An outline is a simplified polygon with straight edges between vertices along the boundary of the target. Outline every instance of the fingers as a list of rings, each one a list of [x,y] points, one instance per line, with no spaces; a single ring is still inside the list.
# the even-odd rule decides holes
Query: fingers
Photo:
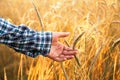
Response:
[[[74,55],[60,55],[58,59],[58,61],[63,61],[68,60],[74,58]]]
[[[66,47],[66,50],[65,48],[60,56],[59,54],[59,61],[63,61],[68,60],[74,58],[74,56],[77,52],[78,54],[78,50],[74,50],[68,47]]]
[[[65,50],[63,52],[64,55],[74,55],[79,51],[73,50],[69,51]]]
[[[66,55],[74,55],[79,52],[78,51],[77,49],[73,50],[72,48],[65,46],[64,47],[63,54]]]
[[[53,60],[60,62],[67,60],[67,58],[63,55],[61,55],[56,58]]]
[[[66,46],[65,47],[64,45],[64,50],[68,50],[68,51],[74,50],[71,48]],[[75,51],[79,51],[76,49],[74,49]]]
[[[71,33],[67,32],[57,32],[57,36],[60,38],[62,38],[66,37]]]
[[[74,50],[72,51],[63,51],[63,53],[55,58],[54,60],[58,61],[59,62],[67,60],[74,58],[74,55],[79,51]]]
[[[74,56],[73,55],[69,55],[64,57],[68,60],[74,58]]]

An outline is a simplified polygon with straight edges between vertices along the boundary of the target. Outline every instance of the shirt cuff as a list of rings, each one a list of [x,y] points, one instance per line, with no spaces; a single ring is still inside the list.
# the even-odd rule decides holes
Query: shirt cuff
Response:
[[[39,51],[39,54],[43,55],[44,56],[45,56],[50,53],[50,51],[52,43],[52,32],[39,32],[37,33],[38,37],[36,37],[37,41],[36,39],[37,43],[36,44],[36,49],[38,46],[39,50],[38,48]],[[40,44],[40,45],[39,46],[39,44]]]

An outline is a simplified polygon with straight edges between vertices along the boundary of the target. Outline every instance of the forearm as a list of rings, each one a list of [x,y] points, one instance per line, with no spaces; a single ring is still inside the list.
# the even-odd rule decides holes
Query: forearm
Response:
[[[0,19],[0,43],[1,43],[5,44],[12,48],[18,52],[22,52],[22,53],[32,57],[35,57],[39,55],[39,54],[44,55],[45,55],[50,52],[51,45],[52,39],[52,33],[50,32],[35,32],[35,31],[30,29],[23,25],[17,27],[17,26],[10,23],[1,18]]]

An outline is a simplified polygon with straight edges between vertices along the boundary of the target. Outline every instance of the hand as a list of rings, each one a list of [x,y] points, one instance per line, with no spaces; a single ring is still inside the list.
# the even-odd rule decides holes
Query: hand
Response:
[[[50,53],[46,55],[48,57],[56,61],[60,61],[58,62],[64,61],[70,59],[72,59],[77,52],[77,50],[74,50],[66,46],[58,41],[60,39],[58,38],[63,38],[68,36],[69,34],[69,32],[53,32],[52,41],[51,49]]]

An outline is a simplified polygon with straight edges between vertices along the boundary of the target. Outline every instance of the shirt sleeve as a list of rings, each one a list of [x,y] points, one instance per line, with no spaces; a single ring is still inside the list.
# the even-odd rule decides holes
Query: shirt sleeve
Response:
[[[34,30],[30,29],[26,26],[24,25],[17,26],[12,24],[1,18],[0,19],[0,43],[5,44],[14,49],[15,51],[20,52],[31,57],[35,57],[41,54],[42,55],[44,56],[50,52],[52,40],[52,32],[35,32]]]

